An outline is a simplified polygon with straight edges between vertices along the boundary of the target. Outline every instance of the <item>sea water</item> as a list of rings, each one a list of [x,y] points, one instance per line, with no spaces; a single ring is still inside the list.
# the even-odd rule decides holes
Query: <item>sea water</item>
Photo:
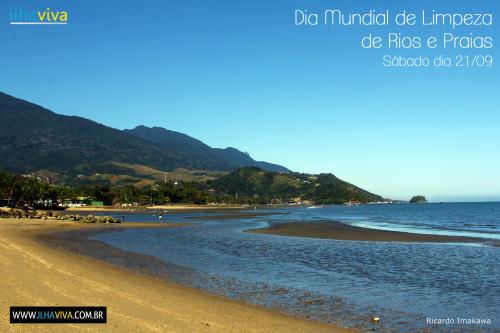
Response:
[[[262,305],[298,316],[376,331],[413,331],[418,330],[484,332],[500,331],[500,247],[493,246],[500,235],[500,203],[445,203],[441,204],[409,204],[346,206],[326,206],[320,209],[292,208],[253,210],[246,216],[239,218],[233,213],[184,213],[164,216],[164,220],[200,223],[193,226],[174,228],[131,229],[120,232],[109,232],[92,237],[124,250],[154,256],[174,267],[183,267],[169,272],[169,279],[214,293]],[[279,236],[245,233],[247,229],[260,228],[276,222],[289,222],[330,221],[334,224],[338,221],[360,227],[420,233],[478,237],[485,240],[476,244],[460,244],[348,241]],[[159,216],[141,212],[126,215],[126,221],[157,222]],[[483,319],[482,323],[458,321],[460,319]],[[383,318],[380,324],[370,323],[373,316]]]

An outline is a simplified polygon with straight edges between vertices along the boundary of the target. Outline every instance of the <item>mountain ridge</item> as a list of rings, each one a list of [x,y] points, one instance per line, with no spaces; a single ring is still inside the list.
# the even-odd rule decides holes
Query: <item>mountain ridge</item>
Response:
[[[132,129],[126,129],[125,132],[159,145],[173,153],[184,147],[189,147],[191,154],[191,158],[201,157],[213,161],[219,165],[230,165],[233,169],[249,166],[255,166],[269,171],[284,172],[291,172],[288,169],[280,165],[275,164],[262,161],[255,161],[249,154],[242,152],[237,149],[232,147],[222,148],[213,148],[204,143],[200,140],[194,138],[186,134],[155,126],[149,127],[143,125],[139,125]],[[221,170],[225,170],[223,167]]]
[[[0,170],[18,174],[29,174],[56,184],[63,184],[73,189],[84,188],[94,197],[94,191],[116,195],[119,203],[121,191],[140,192],[141,202],[150,197],[152,189],[164,189],[165,198],[158,198],[159,202],[167,200],[186,200],[194,202],[215,202],[280,203],[309,201],[324,204],[381,201],[381,197],[342,180],[331,174],[320,174],[316,175],[293,172],[280,165],[254,160],[249,155],[234,148],[213,148],[188,135],[159,127],[148,127],[140,125],[130,130],[119,130],[82,117],[61,115],[40,106],[0,92]]]
[[[48,170],[66,174],[76,174],[98,172],[100,167],[111,162],[117,162],[150,166],[165,171],[181,168],[195,170],[232,171],[241,166],[257,166],[285,172],[290,171],[284,167],[270,163],[248,160],[249,165],[241,165],[240,161],[232,161],[229,157],[222,158],[218,148],[212,148],[200,141],[185,134],[162,129],[170,133],[176,133],[176,138],[182,140],[172,143],[175,149],[169,149],[165,143],[151,141],[127,130],[122,131],[82,117],[61,115],[36,104],[0,92],[0,153],[3,157],[0,161],[0,169],[17,173],[27,173],[39,170]],[[198,142],[198,149],[194,149],[193,142]],[[211,154],[207,153],[210,149],[215,151]]]

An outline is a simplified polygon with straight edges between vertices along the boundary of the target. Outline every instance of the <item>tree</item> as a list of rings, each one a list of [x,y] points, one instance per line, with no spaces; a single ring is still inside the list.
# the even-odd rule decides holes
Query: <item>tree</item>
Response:
[[[14,184],[14,177],[11,175],[5,172],[0,172],[0,198],[4,199],[9,198],[10,198],[12,190],[12,188]]]

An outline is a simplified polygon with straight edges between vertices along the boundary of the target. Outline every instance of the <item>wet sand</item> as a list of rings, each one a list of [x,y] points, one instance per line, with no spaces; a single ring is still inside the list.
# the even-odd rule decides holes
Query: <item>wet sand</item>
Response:
[[[188,219],[195,220],[236,220],[246,218],[253,218],[265,216],[276,215],[282,214],[283,213],[271,212],[246,212],[240,211],[232,213],[228,213],[227,211],[222,214],[213,214],[200,216],[196,216],[188,217]]]
[[[0,219],[0,274],[2,281],[0,292],[0,332],[67,332],[72,331],[99,332],[350,332],[354,331],[326,324],[304,320],[248,304],[211,295],[204,292],[135,272],[69,251],[53,243],[49,246],[51,234],[66,231],[87,233],[104,230],[121,230],[139,227],[162,228],[180,225],[163,223],[151,224],[130,223],[115,225],[102,225],[52,221],[34,220]],[[108,307],[108,323],[95,325],[75,324],[12,325],[8,323],[8,307],[17,305],[96,305]],[[97,251],[101,251],[110,256],[117,255],[108,247],[95,244]],[[141,261],[141,256],[137,255],[129,259]]]
[[[343,240],[358,241],[374,241],[397,242],[432,242],[441,243],[445,242],[462,243],[478,243],[485,242],[486,239],[479,238],[431,235],[417,234],[401,232],[378,230],[356,227],[338,222],[296,222],[274,223],[267,228],[246,230],[247,232],[261,234],[315,238]]]

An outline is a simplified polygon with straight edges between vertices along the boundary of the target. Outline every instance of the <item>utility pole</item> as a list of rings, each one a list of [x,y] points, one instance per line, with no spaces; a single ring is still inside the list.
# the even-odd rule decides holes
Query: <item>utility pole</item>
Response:
[[[153,206],[153,190],[151,184],[150,187],[150,206]]]

